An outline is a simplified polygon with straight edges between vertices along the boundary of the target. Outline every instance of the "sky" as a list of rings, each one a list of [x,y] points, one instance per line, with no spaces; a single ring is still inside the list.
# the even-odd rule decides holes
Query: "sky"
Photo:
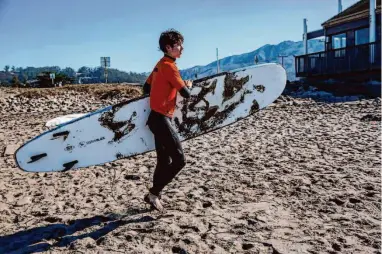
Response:
[[[111,58],[111,67],[124,71],[149,72],[163,55],[159,48],[158,42],[160,33],[170,28],[180,31],[184,37],[184,51],[177,63],[179,70],[199,65],[205,65],[216,60],[216,48],[219,48],[219,58],[250,52],[266,44],[277,44],[285,40],[302,41],[303,19],[308,18],[308,31],[321,30],[321,24],[338,13],[338,0],[175,0],[111,0],[107,1],[91,0],[0,0],[0,71],[7,65],[21,67],[31,66],[35,67],[52,66],[79,68],[85,66],[94,68],[100,66],[100,57],[107,56]],[[343,10],[357,2],[357,0],[342,0]]]

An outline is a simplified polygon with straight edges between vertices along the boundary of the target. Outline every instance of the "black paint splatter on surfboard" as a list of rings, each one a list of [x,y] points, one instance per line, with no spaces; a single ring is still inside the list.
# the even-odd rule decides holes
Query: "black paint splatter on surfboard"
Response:
[[[100,116],[99,121],[101,125],[102,126],[109,129],[114,132],[114,137],[112,141],[113,142],[117,142],[121,140],[121,138],[125,136],[130,133],[134,129],[136,125],[133,121],[137,114],[135,110],[129,120],[125,121],[114,121],[115,113],[119,111],[118,110],[124,106],[129,103],[119,103],[121,104],[114,105],[110,111],[105,112]]]
[[[249,77],[248,75],[245,77],[238,79],[236,79],[234,73],[227,73],[224,80],[224,85],[223,98],[224,98],[222,103],[230,99],[242,89],[243,85],[247,83],[249,81]]]
[[[253,100],[252,105],[250,110],[250,114],[252,114],[258,111],[259,111],[260,107],[257,101],[255,100]]]
[[[211,82],[205,81],[200,85],[202,89],[197,95],[192,95],[191,98],[186,101],[181,109],[182,117],[182,123],[176,116],[174,119],[175,124],[181,135],[186,138],[190,138],[199,134],[205,132],[224,122],[230,114],[239,104],[244,103],[244,98],[246,94],[253,93],[249,90],[245,90],[238,101],[229,104],[221,111],[219,111],[220,106],[214,106],[210,107],[208,100],[206,100],[206,95],[210,93],[215,93],[217,81],[216,79]],[[249,80],[249,76],[244,77],[236,80],[234,74],[227,72],[224,82],[223,100],[220,105],[233,98],[237,93],[241,91],[243,87]],[[191,112],[200,112],[200,111],[204,112],[204,116],[200,118],[196,116],[188,117],[187,114]],[[202,107],[195,108],[196,105],[202,101],[206,104]]]
[[[261,85],[254,85],[254,90],[255,88],[258,92],[263,93],[265,91],[265,87],[264,86],[260,84]]]

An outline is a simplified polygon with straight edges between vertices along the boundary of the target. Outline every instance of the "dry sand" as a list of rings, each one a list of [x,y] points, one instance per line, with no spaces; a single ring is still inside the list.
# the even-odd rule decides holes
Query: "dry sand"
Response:
[[[252,116],[228,127],[183,143],[188,165],[165,190],[162,197],[168,212],[164,216],[150,209],[141,201],[151,178],[156,160],[155,152],[84,169],[62,173],[27,173],[16,168],[12,155],[17,147],[29,139],[46,130],[45,122],[60,115],[87,112],[140,94],[135,88],[119,88],[114,92],[111,86],[98,86],[90,89],[56,88],[48,91],[32,90],[0,89],[0,110],[2,118],[0,124],[0,253],[32,253],[36,252],[69,253],[274,253],[381,253],[381,209],[380,180],[381,156],[380,100],[364,100],[341,103],[318,103],[308,99],[283,99]],[[125,96],[111,99],[122,91]]]

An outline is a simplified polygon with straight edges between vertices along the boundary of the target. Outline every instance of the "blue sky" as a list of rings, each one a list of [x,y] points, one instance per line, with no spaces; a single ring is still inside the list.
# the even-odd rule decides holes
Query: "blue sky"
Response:
[[[158,39],[161,32],[169,28],[174,28],[181,31],[185,38],[183,57],[177,61],[180,69],[188,68],[197,65],[204,65],[216,60],[216,48],[219,48],[220,58],[252,51],[266,44],[277,44],[285,40],[301,41],[303,31],[303,19],[308,18],[308,31],[320,29],[323,22],[338,13],[337,0],[182,0],[175,1],[161,0],[111,0],[107,1],[91,0],[0,0],[0,70],[6,65],[21,67],[32,66],[36,67],[57,65],[62,68],[71,67],[77,70],[81,66],[98,67],[101,56],[111,56],[111,67],[126,71],[143,72],[150,71],[162,54],[158,49]],[[356,0],[342,0],[343,10],[358,1]]]

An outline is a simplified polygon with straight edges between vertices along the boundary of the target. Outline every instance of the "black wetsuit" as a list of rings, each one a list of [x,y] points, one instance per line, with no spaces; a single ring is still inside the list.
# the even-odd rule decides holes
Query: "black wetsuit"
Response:
[[[173,179],[186,164],[186,162],[181,143],[175,131],[171,125],[171,118],[155,111],[151,110],[147,123],[148,127],[154,135],[157,158],[157,164],[154,173],[153,182],[153,186],[149,191],[154,195],[159,196],[164,187],[173,180]],[[185,87],[179,92],[182,97],[189,98],[190,96],[190,91]],[[143,88],[145,94],[150,94],[150,85],[145,84]]]

